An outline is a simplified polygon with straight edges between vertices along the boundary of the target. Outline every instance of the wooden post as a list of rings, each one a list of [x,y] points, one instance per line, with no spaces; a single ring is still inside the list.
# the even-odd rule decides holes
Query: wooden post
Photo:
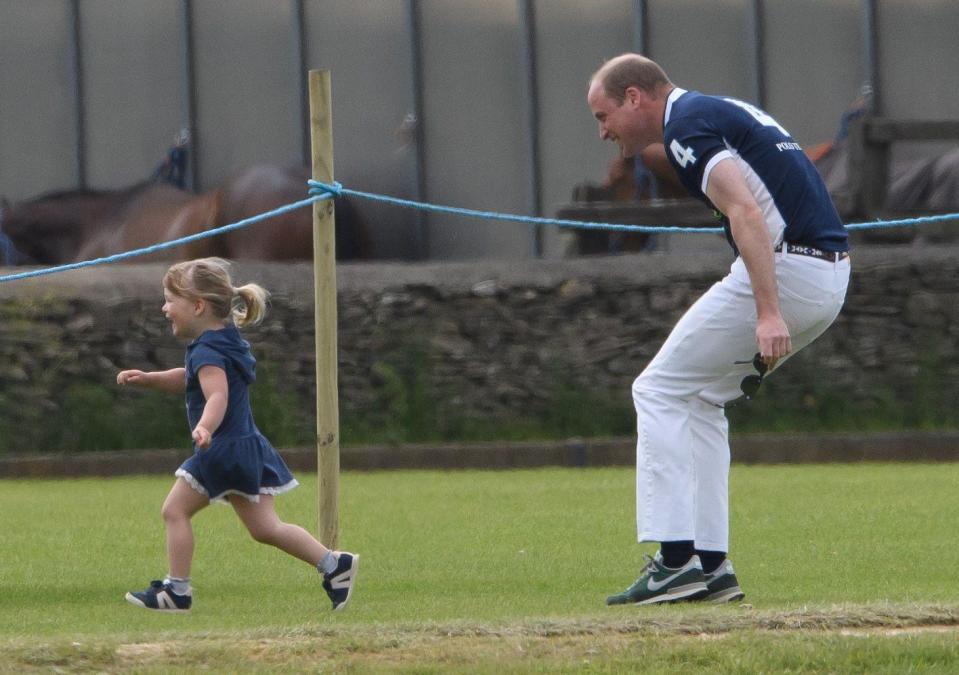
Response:
[[[338,511],[340,454],[339,441],[337,363],[337,297],[335,269],[335,240],[333,199],[327,199],[313,204],[313,232],[315,319],[317,460],[319,525],[321,543],[334,550],[338,544]],[[330,71],[310,70],[309,78],[312,171],[313,179],[326,183],[333,182],[333,153],[331,87]]]

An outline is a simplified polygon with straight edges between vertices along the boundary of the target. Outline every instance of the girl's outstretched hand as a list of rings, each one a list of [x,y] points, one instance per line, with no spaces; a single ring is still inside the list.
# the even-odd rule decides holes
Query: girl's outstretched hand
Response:
[[[117,383],[120,385],[124,385],[128,384],[132,385],[145,386],[147,385],[147,373],[140,370],[123,370],[117,374]]]
[[[197,446],[204,449],[208,448],[211,444],[212,434],[203,425],[197,425],[192,432],[192,437]]]

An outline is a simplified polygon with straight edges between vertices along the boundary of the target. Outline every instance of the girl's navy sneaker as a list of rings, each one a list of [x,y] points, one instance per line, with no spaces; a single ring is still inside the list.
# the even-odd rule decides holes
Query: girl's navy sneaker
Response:
[[[127,592],[124,599],[133,604],[148,609],[167,612],[188,612],[192,604],[192,590],[182,595],[175,593],[169,583],[161,580],[153,580],[145,591],[137,592]]]
[[[337,560],[337,567],[332,573],[324,574],[322,585],[332,603],[334,611],[344,609],[350,600],[357,574],[359,556],[348,552],[336,552]]]

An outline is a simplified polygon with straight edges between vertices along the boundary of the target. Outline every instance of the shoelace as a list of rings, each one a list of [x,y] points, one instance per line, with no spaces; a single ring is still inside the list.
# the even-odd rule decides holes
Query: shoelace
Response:
[[[645,563],[638,578],[633,583],[630,588],[640,582],[647,573],[651,574],[659,569],[659,565],[654,558],[644,553],[643,556]]]
[[[648,572],[656,571],[655,570],[657,566],[654,559],[647,554],[642,554],[645,561],[644,567],[641,571],[640,578]]]

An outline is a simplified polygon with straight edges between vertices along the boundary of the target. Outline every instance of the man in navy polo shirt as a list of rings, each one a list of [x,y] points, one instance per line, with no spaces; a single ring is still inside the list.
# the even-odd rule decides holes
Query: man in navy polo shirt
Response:
[[[838,315],[844,300],[850,274],[847,235],[821,178],[796,141],[769,114],[750,104],[728,97],[705,95],[676,87],[658,64],[638,54],[624,54],[605,63],[591,79],[586,100],[599,124],[600,138],[617,142],[624,157],[634,156],[653,143],[663,143],[671,164],[689,192],[722,214],[727,237],[737,256],[728,275],[706,292],[681,318],[653,360],[633,383],[632,393],[637,415],[637,526],[639,542],[660,542],[660,549],[628,589],[607,599],[607,604],[641,604],[702,599],[723,603],[745,597],[728,557],[728,426],[723,406],[742,395],[753,396],[767,373],[823,333]]]

